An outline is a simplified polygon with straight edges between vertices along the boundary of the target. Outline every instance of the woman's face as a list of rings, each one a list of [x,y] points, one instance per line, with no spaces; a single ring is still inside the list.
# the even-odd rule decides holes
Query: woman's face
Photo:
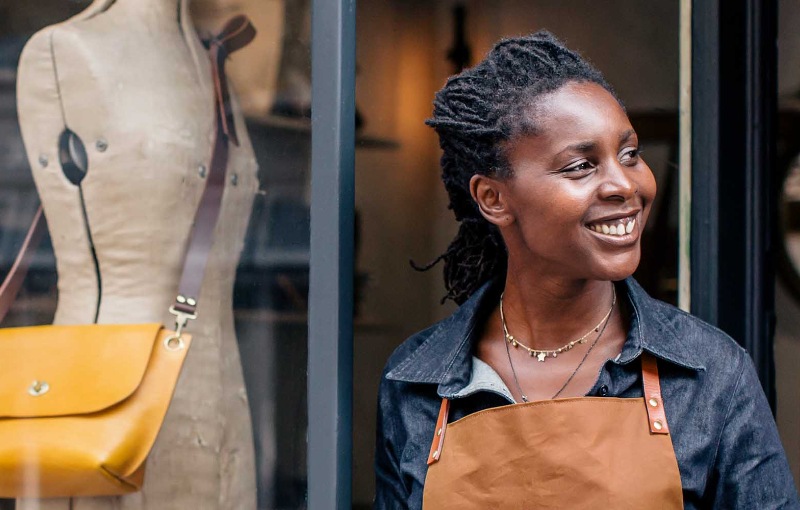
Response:
[[[643,228],[656,193],[656,184],[652,172],[639,153],[639,141],[624,111],[612,95],[598,84],[573,82],[538,99],[531,114],[537,128],[536,134],[524,136],[507,146],[507,155],[513,174],[501,182],[501,200],[508,211],[507,224],[499,224],[509,251],[509,269],[526,266],[570,278],[608,280],[620,280],[632,274],[638,265]]]

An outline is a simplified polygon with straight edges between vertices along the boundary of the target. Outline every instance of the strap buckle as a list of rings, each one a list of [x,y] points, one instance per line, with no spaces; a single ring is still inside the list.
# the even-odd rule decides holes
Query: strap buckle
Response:
[[[169,312],[175,316],[175,333],[167,337],[164,341],[165,348],[171,351],[175,351],[183,349],[185,345],[182,338],[182,332],[188,323],[189,320],[193,320],[197,318],[197,314],[176,309],[174,305],[169,307]]]
[[[174,305],[169,307],[169,312],[176,316],[175,323],[175,331],[177,336],[181,336],[183,328],[185,328],[189,320],[193,320],[197,318],[197,313],[190,313],[175,309]]]

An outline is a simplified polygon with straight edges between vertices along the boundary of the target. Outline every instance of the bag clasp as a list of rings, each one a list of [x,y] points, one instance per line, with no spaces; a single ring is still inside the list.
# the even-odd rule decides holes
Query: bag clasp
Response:
[[[175,333],[167,337],[164,341],[164,345],[167,350],[174,351],[182,350],[185,345],[182,338],[182,332],[190,320],[195,320],[198,314],[177,309],[174,305],[169,308],[170,313],[175,315]],[[182,296],[178,296],[177,301],[181,303],[186,302],[193,307],[196,306],[196,300]]]

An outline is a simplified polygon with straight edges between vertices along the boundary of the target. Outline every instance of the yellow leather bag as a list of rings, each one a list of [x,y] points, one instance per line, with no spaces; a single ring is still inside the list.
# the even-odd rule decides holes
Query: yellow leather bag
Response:
[[[166,414],[191,338],[184,333],[179,341],[159,324],[123,325],[42,326],[0,329],[0,359],[3,367],[0,373],[0,498],[116,495],[137,491],[142,487],[145,463]]]
[[[188,242],[177,296],[169,311],[177,317],[174,333],[157,324],[111,325],[55,325],[0,329],[0,498],[32,497],[36,498],[117,495],[138,491],[142,487],[146,460],[165,417],[191,340],[182,330],[196,315],[197,302],[227,180],[228,142],[238,145],[223,68],[228,53],[248,44],[256,32],[245,16],[236,16],[209,44],[215,86],[216,132],[206,183]],[[32,249],[45,230],[43,215],[39,209],[13,267],[0,286],[0,321],[4,317],[22,284]]]

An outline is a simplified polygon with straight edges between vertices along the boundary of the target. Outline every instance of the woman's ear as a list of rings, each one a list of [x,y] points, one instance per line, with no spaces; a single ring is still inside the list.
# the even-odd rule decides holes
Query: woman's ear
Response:
[[[474,174],[470,180],[470,193],[477,204],[482,215],[489,222],[499,227],[510,225],[514,221],[514,217],[510,210],[506,201],[505,187],[501,181],[484,175]]]

